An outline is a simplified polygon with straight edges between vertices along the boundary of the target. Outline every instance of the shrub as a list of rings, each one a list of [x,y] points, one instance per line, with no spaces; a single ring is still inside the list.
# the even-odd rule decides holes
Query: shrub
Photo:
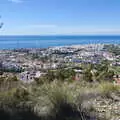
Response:
[[[99,90],[101,91],[102,96],[106,97],[110,97],[111,92],[112,93],[116,93],[120,92],[120,86],[117,86],[112,83],[107,82],[103,82],[105,83],[101,83],[99,86]]]
[[[58,120],[79,120],[77,119],[84,120],[89,120],[91,117],[92,116],[88,113],[93,110],[92,107],[91,107],[87,112],[84,108],[83,109],[81,104],[82,104],[84,100],[81,98],[82,99],[78,99],[78,97],[77,97],[80,91],[81,93],[82,91],[82,89],[77,84],[73,86],[70,85],[72,84],[64,83],[56,82],[58,83],[53,83],[47,87],[46,95],[47,95],[49,100],[52,105],[51,112],[51,117],[52,115],[53,119]],[[77,104],[78,100],[80,104]]]

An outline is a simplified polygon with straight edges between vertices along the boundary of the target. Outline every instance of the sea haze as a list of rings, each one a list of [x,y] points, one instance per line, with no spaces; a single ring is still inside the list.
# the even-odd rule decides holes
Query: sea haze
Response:
[[[87,44],[100,44],[98,43],[103,44],[120,44],[120,36],[0,36],[0,49],[9,49],[26,48],[44,48],[56,46],[72,45]]]

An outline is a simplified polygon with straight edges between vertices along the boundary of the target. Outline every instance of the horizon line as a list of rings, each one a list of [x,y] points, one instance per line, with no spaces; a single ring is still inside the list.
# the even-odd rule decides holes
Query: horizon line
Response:
[[[26,34],[22,34],[18,35],[20,34],[12,35],[6,34],[8,35],[0,35],[1,36],[120,36],[120,34],[75,34],[77,35],[71,34],[44,34],[46,35],[42,34],[40,35],[38,34],[39,35],[33,34],[30,35]]]

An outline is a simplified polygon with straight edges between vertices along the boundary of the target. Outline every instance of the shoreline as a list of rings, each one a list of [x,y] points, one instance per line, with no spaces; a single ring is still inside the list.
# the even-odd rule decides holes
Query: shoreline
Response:
[[[94,44],[80,44],[66,45],[55,46],[43,47],[35,47],[27,48],[29,47],[24,48],[20,47],[16,48],[6,48],[4,49],[0,48],[0,51],[13,50],[40,50],[49,49],[53,49],[66,48],[79,48],[92,47],[92,48],[97,47],[103,47],[105,45],[115,45],[119,46],[120,44],[118,44],[108,43],[110,44],[106,43],[101,44],[101,43],[96,44],[92,43]]]

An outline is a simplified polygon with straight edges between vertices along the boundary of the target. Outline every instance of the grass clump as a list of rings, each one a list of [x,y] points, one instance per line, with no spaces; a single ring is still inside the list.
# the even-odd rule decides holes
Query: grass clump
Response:
[[[78,100],[78,96],[83,90],[84,89],[80,86],[76,84],[62,83],[58,82],[56,83],[52,83],[47,86],[46,87],[45,93],[51,105],[50,115],[52,116],[52,120],[88,120],[92,117],[89,113],[89,110],[92,110],[90,109],[87,111],[85,110],[81,104],[83,104],[84,98],[86,98],[87,97],[79,98]]]
[[[114,85],[113,83],[107,82],[103,82],[105,83],[101,83],[99,86],[99,91],[101,92],[102,96],[106,97],[110,97],[111,93],[117,93],[115,94],[120,93],[120,86]]]

